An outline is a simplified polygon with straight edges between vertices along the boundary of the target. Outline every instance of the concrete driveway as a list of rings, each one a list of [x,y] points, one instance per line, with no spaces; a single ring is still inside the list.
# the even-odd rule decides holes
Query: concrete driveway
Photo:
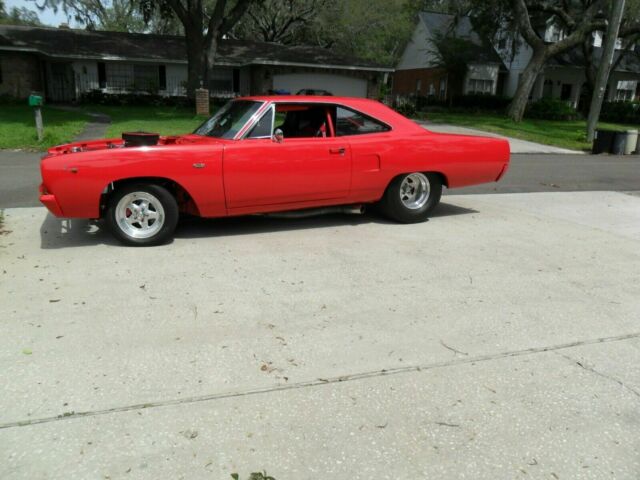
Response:
[[[277,479],[454,478],[637,479],[640,472],[640,197],[620,193],[588,192],[449,196],[431,221],[418,225],[393,225],[373,217],[333,216],[293,221],[258,218],[183,222],[172,245],[141,249],[116,246],[108,235],[87,222],[59,222],[39,208],[7,209],[0,244],[0,383],[0,479],[230,478],[229,474],[265,470]]]

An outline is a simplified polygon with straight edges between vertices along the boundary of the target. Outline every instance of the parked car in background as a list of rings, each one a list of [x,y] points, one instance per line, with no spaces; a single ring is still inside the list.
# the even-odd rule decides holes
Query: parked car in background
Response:
[[[375,100],[322,96],[257,96],[233,99],[191,134],[163,137],[153,134],[125,134],[121,138],[72,143],[51,148],[41,162],[40,201],[57,217],[103,219],[110,230],[122,242],[132,245],[154,245],[170,240],[181,213],[209,217],[220,217],[290,211],[334,211],[361,212],[366,205],[377,203],[385,215],[399,223],[423,222],[439,202],[443,186],[456,187],[498,181],[508,168],[510,154],[508,141],[493,138],[433,133]]]
[[[291,92],[287,90],[281,89],[272,89],[267,91],[268,95],[280,96],[281,95],[291,95]]]
[[[298,91],[296,95],[317,96],[331,96],[334,95],[330,92],[325,90],[317,89],[303,89],[299,91]]]

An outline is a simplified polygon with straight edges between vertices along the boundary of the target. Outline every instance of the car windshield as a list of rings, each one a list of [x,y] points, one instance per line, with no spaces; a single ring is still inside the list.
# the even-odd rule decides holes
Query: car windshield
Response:
[[[194,134],[219,138],[232,139],[258,110],[262,104],[261,102],[249,101],[230,101],[215,114],[194,131]]]

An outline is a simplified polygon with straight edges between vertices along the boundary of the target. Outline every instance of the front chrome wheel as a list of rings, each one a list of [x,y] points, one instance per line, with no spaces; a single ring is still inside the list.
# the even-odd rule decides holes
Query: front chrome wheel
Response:
[[[417,210],[423,208],[429,199],[431,188],[429,180],[423,173],[413,173],[403,178],[399,190],[400,200],[405,207],[411,210]]]
[[[155,236],[162,228],[165,221],[165,212],[160,200],[150,193],[141,191],[138,191],[129,193],[121,198],[117,204],[115,210],[115,219],[118,226],[127,236],[137,239],[145,239]]]

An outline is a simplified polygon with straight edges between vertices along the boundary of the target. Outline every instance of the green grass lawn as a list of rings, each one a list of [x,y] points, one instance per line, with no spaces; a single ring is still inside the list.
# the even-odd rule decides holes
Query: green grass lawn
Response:
[[[26,105],[2,105],[0,107],[0,149],[27,149],[42,150],[58,144],[69,142],[83,129],[88,119],[85,115],[79,113],[56,110],[45,106],[42,110],[44,129],[44,138],[42,142],[38,142],[35,128],[34,111]]]
[[[144,131],[158,133],[162,135],[170,135],[190,133],[207,118],[195,115],[195,108],[171,107],[162,107],[110,106],[88,105],[81,107],[86,111],[103,113],[111,117],[112,122],[107,131],[107,137],[111,138],[120,137],[122,132],[133,131]]]
[[[560,121],[525,119],[520,123],[515,123],[506,117],[494,114],[455,113],[442,112],[424,113],[424,119],[437,123],[441,123],[462,126],[499,134],[524,140],[576,150],[590,150],[591,146],[586,140],[586,121],[582,120],[570,121]],[[623,130],[630,129],[638,129],[640,126],[606,123],[599,123],[598,128]]]

